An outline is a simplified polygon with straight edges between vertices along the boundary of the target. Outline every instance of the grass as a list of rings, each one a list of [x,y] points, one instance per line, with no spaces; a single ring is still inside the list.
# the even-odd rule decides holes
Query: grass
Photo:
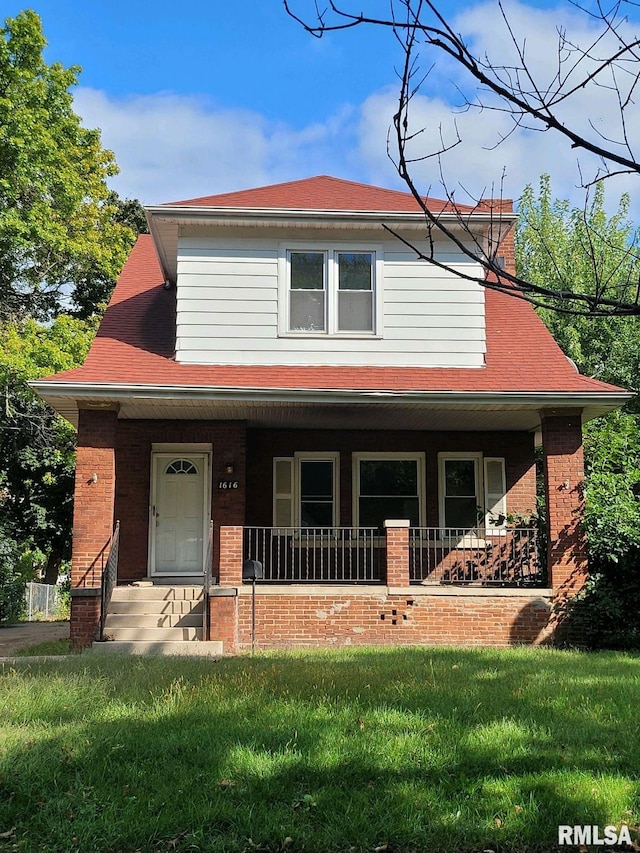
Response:
[[[219,661],[80,655],[53,662],[26,662],[0,669],[0,851],[106,853],[310,851],[467,853],[488,850],[518,853],[556,850],[558,824],[637,825],[640,819],[640,656],[607,653],[590,655],[544,650],[363,649],[337,652],[275,653]]]
[[[16,650],[14,657],[49,656],[53,655],[57,656],[62,655],[68,655],[72,653],[69,639],[56,639],[47,641]]]

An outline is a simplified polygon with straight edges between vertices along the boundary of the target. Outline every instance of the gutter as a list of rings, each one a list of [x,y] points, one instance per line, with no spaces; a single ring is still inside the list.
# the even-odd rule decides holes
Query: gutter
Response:
[[[287,389],[279,388],[177,385],[155,385],[120,383],[86,383],[38,380],[28,384],[43,397],[59,395],[83,400],[128,399],[186,399],[227,402],[285,402],[358,404],[376,402],[403,402],[461,405],[473,403],[518,406],[557,406],[577,408],[592,405],[622,406],[634,397],[632,393],[623,391],[605,392],[556,392],[552,391],[510,392],[380,390],[328,389]]]
[[[321,220],[371,221],[378,223],[389,220],[425,223],[425,213],[421,211],[412,212],[398,211],[371,211],[283,208],[211,207],[190,205],[176,206],[145,206],[145,210],[150,216],[168,220],[190,218],[209,218],[213,220],[226,217],[256,220],[263,219],[280,222],[291,219],[316,221]],[[483,224],[494,223],[498,221],[509,222],[515,221],[518,215],[514,212],[498,210],[491,212],[474,211],[443,212],[433,215],[440,220],[453,223],[469,220]]]

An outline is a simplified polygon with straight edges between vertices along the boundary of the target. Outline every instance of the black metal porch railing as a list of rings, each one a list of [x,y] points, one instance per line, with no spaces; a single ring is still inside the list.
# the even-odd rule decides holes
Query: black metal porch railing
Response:
[[[384,576],[385,554],[384,540],[379,539],[376,528],[362,528],[338,527],[334,528],[290,527],[269,528],[259,527],[244,527],[243,560],[251,559],[260,561],[263,565],[264,579],[260,582],[299,583],[381,583]]]
[[[410,579],[412,583],[456,584],[472,584],[480,586],[545,586],[547,582],[546,562],[539,554],[536,529],[526,527],[487,532],[481,529],[473,530],[445,528],[409,528],[409,561]]]
[[[112,594],[113,589],[117,582],[117,573],[120,526],[120,522],[116,521],[113,533],[108,548],[108,554],[106,562],[103,566],[101,581],[101,601],[100,624],[100,631],[99,636],[101,641],[104,640],[104,628],[108,609]]]

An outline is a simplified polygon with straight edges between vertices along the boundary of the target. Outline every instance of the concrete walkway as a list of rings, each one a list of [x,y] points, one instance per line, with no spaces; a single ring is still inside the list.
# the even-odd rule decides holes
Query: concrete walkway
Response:
[[[59,622],[28,622],[6,627],[0,626],[0,657],[11,657],[19,650],[48,641],[69,638],[69,621]]]

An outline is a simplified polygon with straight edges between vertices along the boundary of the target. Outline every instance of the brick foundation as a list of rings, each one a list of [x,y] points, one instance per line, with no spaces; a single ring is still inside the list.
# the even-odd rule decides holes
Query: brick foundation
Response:
[[[272,588],[257,587],[255,645],[257,649],[279,649],[293,647],[372,645],[423,645],[504,646],[547,643],[552,639],[549,624],[551,608],[551,591],[456,591],[443,594],[441,590],[407,589],[398,594],[386,588],[369,588],[364,591],[337,589],[332,590]],[[243,651],[251,648],[252,605],[250,587],[239,588],[237,599],[224,599],[237,602],[237,644],[224,651]],[[217,636],[212,626],[212,639],[224,639]],[[230,607],[228,615],[234,618]]]

